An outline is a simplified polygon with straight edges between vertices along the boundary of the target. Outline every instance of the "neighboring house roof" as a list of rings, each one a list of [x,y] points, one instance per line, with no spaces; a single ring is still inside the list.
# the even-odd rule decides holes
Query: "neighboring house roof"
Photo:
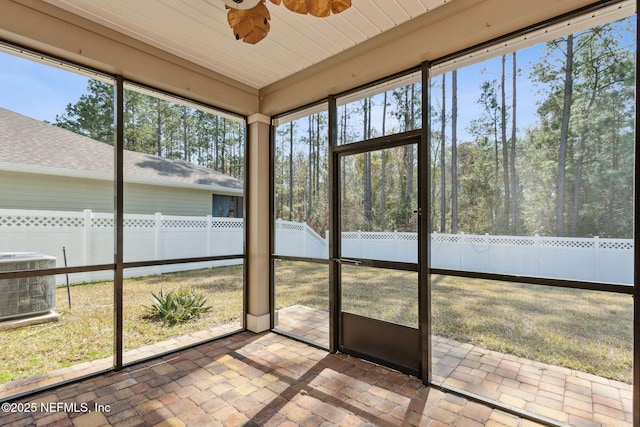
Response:
[[[53,125],[14,112],[0,107],[0,170],[9,170],[25,172],[113,180],[114,149],[112,145],[106,144]],[[169,159],[154,155],[124,150],[125,182],[131,182],[155,185],[210,189],[217,192],[242,195],[243,182],[235,178],[183,160]]]

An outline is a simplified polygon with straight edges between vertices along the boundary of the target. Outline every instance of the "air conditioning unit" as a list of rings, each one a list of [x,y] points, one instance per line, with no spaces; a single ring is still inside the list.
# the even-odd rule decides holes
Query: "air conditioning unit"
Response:
[[[5,279],[0,279],[0,320],[4,320],[16,318],[33,316],[53,311],[56,306],[56,284],[54,275],[24,277]],[[15,253],[0,253],[0,272],[15,271],[36,270],[56,267],[56,257],[33,252],[17,252]]]

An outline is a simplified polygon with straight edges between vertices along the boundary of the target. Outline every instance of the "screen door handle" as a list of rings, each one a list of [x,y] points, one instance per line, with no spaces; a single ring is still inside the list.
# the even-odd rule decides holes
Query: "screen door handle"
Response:
[[[363,265],[363,262],[359,260],[344,258],[337,258],[334,260],[340,264],[345,264],[359,266]]]

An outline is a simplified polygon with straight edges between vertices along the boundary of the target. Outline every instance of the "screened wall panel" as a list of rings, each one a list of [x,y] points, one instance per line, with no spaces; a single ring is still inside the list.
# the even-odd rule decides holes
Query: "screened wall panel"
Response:
[[[124,262],[149,263],[153,265],[124,269],[123,316],[123,362],[129,363],[242,329],[244,261],[244,219],[239,208],[244,195],[245,153],[245,121],[237,117],[144,87],[128,84],[124,93],[124,219],[123,230]],[[157,261],[215,257],[237,255],[232,259],[158,264]]]
[[[242,330],[244,323],[244,225],[245,123],[243,118],[125,82],[124,123],[124,172],[115,165],[116,94],[116,78],[9,46],[0,49],[0,279],[0,339],[6,351],[0,369],[0,398],[4,399],[119,366],[123,349],[125,364],[183,346]],[[186,311],[176,322],[145,315],[145,309],[169,295],[180,305],[202,305],[201,310]],[[114,175],[124,178],[123,205],[117,205]],[[114,272],[122,267],[126,278],[122,305],[117,294],[122,278]],[[45,275],[40,271],[53,268],[69,270],[67,274]],[[175,259],[209,258],[204,262],[182,264]],[[120,229],[115,213],[124,211],[124,222]],[[139,268],[123,268],[123,261],[138,263]],[[116,236],[123,236],[124,250],[116,246]],[[124,344],[117,340],[120,324],[124,338]]]
[[[124,95],[124,193],[125,231],[124,262],[242,254],[244,241],[244,221],[239,212],[222,209],[213,202],[219,197],[242,199],[244,192],[245,125],[243,120],[157,92],[133,85],[127,85]]]
[[[431,70],[430,187],[430,268],[446,270],[450,275],[431,275],[430,290],[431,330],[431,365],[434,381],[452,389],[471,392],[496,405],[570,425],[597,423],[632,424],[633,364],[633,317],[634,249],[635,111],[636,17],[628,1],[501,42],[436,66]],[[610,406],[600,404],[606,393]]]
[[[422,128],[421,73],[417,72],[347,95],[338,98],[338,125],[337,144],[342,145]]]
[[[276,330],[298,337],[325,347],[329,346],[329,285],[327,265],[316,261],[329,258],[329,191],[328,182],[329,124],[326,104],[319,104],[313,108],[275,119],[272,146],[274,153],[273,173],[274,241],[273,265],[274,273],[274,325]],[[305,257],[317,262],[304,262]],[[287,260],[287,257],[295,257],[296,261]]]
[[[154,275],[151,267],[125,270],[123,317],[124,317],[123,330],[124,363],[130,363],[235,332],[243,328],[243,279],[244,273],[241,259],[231,265],[205,266],[201,263],[190,263],[181,265],[180,271]]]
[[[113,272],[99,265],[113,263],[114,232],[113,213],[114,209],[113,178],[114,141],[113,128],[114,106],[113,99],[114,81],[108,77],[77,67],[72,67],[0,45],[0,273],[10,274],[0,278],[0,343],[3,353],[0,369],[0,400],[41,387],[108,369],[113,365],[114,339]],[[66,274],[43,274],[30,271],[81,266],[85,271]]]
[[[440,74],[435,70],[431,82],[431,184],[432,267],[631,285],[633,278],[633,198],[635,115],[635,16],[607,23],[606,12],[597,12],[591,19],[591,28],[580,21],[585,29],[569,34],[572,26],[565,26],[564,33],[525,48],[493,57],[480,52],[478,61]]]

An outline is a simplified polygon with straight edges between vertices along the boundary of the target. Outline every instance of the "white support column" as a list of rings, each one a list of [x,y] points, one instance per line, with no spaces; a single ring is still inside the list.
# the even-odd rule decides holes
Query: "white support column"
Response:
[[[248,282],[247,286],[248,300],[246,326],[249,331],[260,332],[270,329],[269,277],[270,265],[269,229],[272,215],[269,209],[270,154],[269,147],[270,117],[260,114],[253,114],[248,119],[249,129],[248,152],[249,160],[248,164],[249,176],[248,185],[249,209],[246,213],[248,237],[247,253],[248,257]]]

